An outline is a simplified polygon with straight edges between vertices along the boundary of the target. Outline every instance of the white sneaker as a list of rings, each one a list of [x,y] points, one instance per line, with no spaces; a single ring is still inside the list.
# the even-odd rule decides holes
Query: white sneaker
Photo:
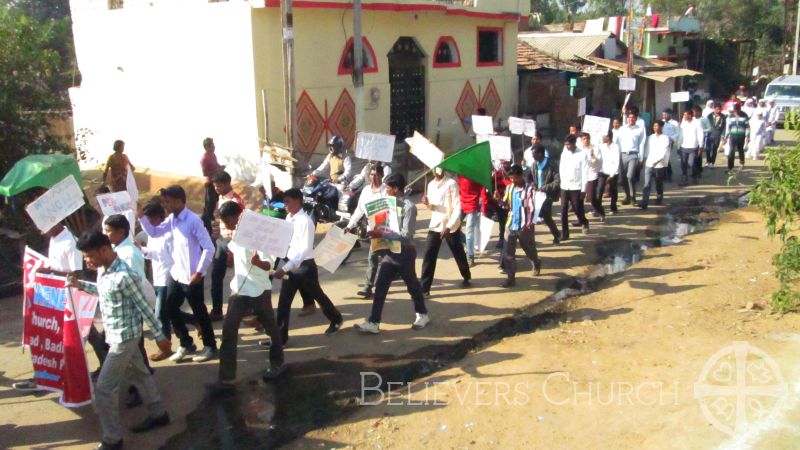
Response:
[[[428,314],[424,314],[416,313],[416,319],[412,325],[413,330],[414,329],[421,329],[425,327],[430,321],[429,315]]]
[[[192,358],[192,362],[204,362],[217,357],[217,349],[207,346],[202,349],[202,351]]]
[[[378,323],[372,322],[367,320],[360,324],[356,324],[355,327],[357,331],[364,333],[379,334],[380,332],[379,325]]]
[[[189,349],[185,347],[179,347],[177,351],[171,356],[168,359],[173,362],[179,362],[183,360],[186,356],[193,352]]]

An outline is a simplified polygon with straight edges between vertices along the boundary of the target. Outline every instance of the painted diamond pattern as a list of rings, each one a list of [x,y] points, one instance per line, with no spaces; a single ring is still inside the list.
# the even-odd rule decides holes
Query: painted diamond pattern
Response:
[[[355,137],[356,117],[354,100],[345,88],[343,90],[328,118],[328,127],[332,133],[340,136],[345,142],[346,148],[352,148]]]
[[[499,113],[502,101],[499,95],[493,80],[490,80],[485,92],[481,101],[481,106],[486,109],[486,114],[493,117],[497,117],[498,113]]]
[[[478,107],[478,99],[469,81],[466,82],[455,108],[457,115],[461,120],[462,128],[463,126],[465,132],[469,130],[469,126],[467,121],[476,111]]]
[[[295,149],[303,154],[309,155],[315,150],[324,131],[325,126],[323,117],[306,91],[303,91],[297,103],[297,142],[295,142]]]

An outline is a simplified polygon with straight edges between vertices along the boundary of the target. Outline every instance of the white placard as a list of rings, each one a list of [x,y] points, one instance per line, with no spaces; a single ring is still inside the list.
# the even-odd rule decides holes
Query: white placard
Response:
[[[356,157],[367,160],[391,163],[393,159],[395,141],[396,137],[392,135],[359,131],[357,134],[355,152]]]
[[[474,115],[471,117],[473,132],[477,135],[490,135],[494,134],[493,122],[493,118],[490,116],[486,116]]]
[[[287,172],[281,170],[275,166],[269,165],[269,172],[277,188],[283,191],[285,191],[294,187],[291,174]],[[265,189],[270,190],[270,186],[265,186]]]
[[[513,117],[509,117],[508,122],[508,126],[510,133],[519,135],[524,133],[524,126],[525,120],[521,118]]]
[[[81,207],[84,203],[84,194],[73,175],[69,175],[51,188],[41,196],[31,203],[26,206],[26,210],[29,215],[41,232],[47,232],[54,226]]]
[[[758,77],[760,72],[760,68],[761,67],[757,66],[752,69],[752,77]]]
[[[136,210],[138,208],[136,206],[139,199],[139,193],[135,177],[133,174],[133,168],[129,165],[127,173],[126,182],[126,189],[129,194],[132,204],[132,209]]]
[[[670,94],[671,102],[673,103],[677,103],[686,102],[690,100],[690,93],[687,91],[683,91],[679,92],[674,92]]]
[[[537,191],[534,195],[534,215],[530,223],[536,224],[539,219],[542,206],[547,198],[547,194],[541,191]]]
[[[596,144],[602,143],[602,136],[609,134],[610,123],[610,119],[602,117],[590,115],[586,115],[583,122],[582,131],[590,134],[592,142]]]
[[[586,115],[586,98],[584,97],[585,98],[580,98],[578,101],[578,114],[576,115],[580,116],[578,117]]]
[[[479,235],[477,237],[478,247],[479,252],[484,252],[491,238],[495,223],[493,220],[482,215],[480,217],[479,231]]]
[[[536,134],[536,121],[535,121],[531,119],[526,119],[524,122],[524,135],[528,136],[529,137],[534,137]]]
[[[493,135],[489,137],[491,160],[493,161],[498,160],[507,161],[511,161],[512,157],[511,142],[511,138],[507,136]]]
[[[636,91],[636,78],[619,77],[619,90],[624,91]]]
[[[421,134],[415,131],[413,137],[407,140],[410,146],[410,152],[413,154],[429,168],[433,168],[439,165],[444,158],[444,153],[437,147]]]
[[[108,216],[116,214],[122,214],[126,211],[133,210],[135,206],[128,191],[121,191],[119,192],[97,195],[96,198],[103,215]]]
[[[249,210],[244,210],[232,240],[243,247],[281,258],[285,258],[293,233],[293,224],[284,220],[265,215]]]
[[[332,226],[324,238],[317,246],[314,250],[314,259],[317,265],[323,268],[329,272],[334,273],[349,253],[357,241],[357,235],[350,233],[344,233],[342,229],[336,226]]]

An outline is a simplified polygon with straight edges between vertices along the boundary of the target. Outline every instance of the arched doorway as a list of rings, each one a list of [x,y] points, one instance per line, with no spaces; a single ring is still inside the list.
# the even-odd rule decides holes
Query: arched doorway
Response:
[[[399,37],[388,54],[390,90],[390,129],[392,134],[396,135],[398,143],[407,137],[412,136],[415,130],[425,134],[425,54],[413,38],[409,37]]]

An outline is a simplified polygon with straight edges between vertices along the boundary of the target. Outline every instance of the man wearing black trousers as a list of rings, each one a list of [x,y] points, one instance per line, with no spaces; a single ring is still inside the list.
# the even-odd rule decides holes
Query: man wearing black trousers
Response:
[[[560,178],[557,169],[546,155],[546,150],[543,145],[538,144],[533,147],[533,157],[534,163],[531,169],[531,177],[530,181],[532,188],[536,191],[545,193],[547,197],[542,206],[539,217],[545,222],[553,237],[553,242],[556,246],[561,240],[561,235],[552,217],[552,208],[553,202],[559,198],[560,192]]]
[[[461,287],[465,288],[470,286],[471,274],[462,239],[463,235],[460,229],[460,198],[458,184],[455,180],[445,177],[442,168],[435,168],[434,173],[434,178],[428,185],[427,194],[422,197],[422,203],[431,210],[431,217],[422,267],[421,281],[423,290],[426,296],[430,296],[430,290],[433,280],[440,247],[443,239],[447,242],[463,279]]]
[[[713,112],[706,117],[711,127],[705,147],[706,157],[706,166],[714,166],[717,154],[717,152],[726,129],[726,116],[722,114],[722,108],[720,104],[715,104]]]
[[[295,295],[299,290],[315,300],[319,305],[330,324],[324,334],[331,335],[338,332],[343,322],[342,316],[322,289],[319,282],[318,273],[318,268],[313,258],[314,224],[312,220],[303,209],[303,196],[301,191],[295,187],[284,192],[284,203],[288,214],[286,220],[293,224],[294,232],[292,236],[284,265],[274,273],[274,278],[283,279],[278,303],[277,320],[284,344],[288,341],[289,321],[291,305]]]
[[[561,211],[562,233],[561,241],[568,240],[570,236],[569,229],[568,215],[569,211],[569,204],[571,204],[579,223],[581,224],[584,232],[588,231],[589,227],[589,223],[584,214],[584,206],[580,199],[581,193],[585,188],[585,166],[587,162],[586,153],[577,149],[575,136],[569,135],[564,140],[565,146],[561,156],[559,169],[561,193]]]

